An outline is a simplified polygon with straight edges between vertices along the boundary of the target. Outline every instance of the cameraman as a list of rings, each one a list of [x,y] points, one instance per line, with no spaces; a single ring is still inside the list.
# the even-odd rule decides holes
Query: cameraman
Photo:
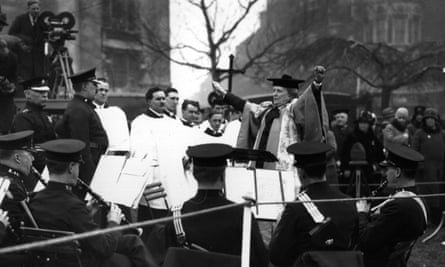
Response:
[[[0,38],[0,134],[6,134],[10,130],[13,118],[16,112],[16,108],[13,97],[15,93],[17,78],[17,58],[8,48],[6,41]]]
[[[9,34],[19,37],[24,42],[26,49],[22,50],[18,55],[20,65],[19,66],[19,75],[22,80],[27,80],[34,77],[44,76],[45,72],[44,67],[45,58],[44,51],[44,34],[37,24],[37,20],[40,14],[40,0],[27,0],[27,12],[16,17],[9,29]]]

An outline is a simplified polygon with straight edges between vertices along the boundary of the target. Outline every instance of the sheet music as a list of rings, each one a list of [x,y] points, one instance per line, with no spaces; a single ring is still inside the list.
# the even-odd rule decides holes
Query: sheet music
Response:
[[[119,179],[120,174],[126,161],[126,156],[102,155],[100,159],[90,185],[91,189],[102,197],[105,201],[109,201],[114,202],[113,198],[120,194],[118,188],[115,187]]]
[[[256,199],[254,179],[254,175],[253,171],[245,168],[227,167],[226,169],[225,184],[225,188],[226,198],[235,202],[239,203],[244,201],[243,196],[248,196]]]
[[[245,168],[229,167],[226,170],[226,178],[225,180],[226,196],[229,200],[239,203],[244,201],[242,196],[252,196],[259,202],[271,202],[290,201],[295,200],[296,195],[299,191],[301,186],[297,173],[290,171],[282,171],[280,180],[280,172],[276,170],[255,169],[256,174],[254,175],[254,170],[249,170]],[[253,209],[255,216],[260,219],[271,220],[276,220],[279,214],[284,208],[284,204],[279,204],[275,205],[259,205]],[[255,177],[256,175],[256,184],[255,181]]]

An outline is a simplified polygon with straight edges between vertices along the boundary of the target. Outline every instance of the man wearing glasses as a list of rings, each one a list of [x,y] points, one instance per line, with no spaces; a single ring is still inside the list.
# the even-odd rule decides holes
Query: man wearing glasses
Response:
[[[68,138],[77,139],[83,141],[86,145],[82,152],[82,157],[84,161],[80,166],[79,178],[83,180],[85,183],[90,184],[92,178],[97,164],[101,154],[105,152],[108,146],[108,138],[101,122],[97,114],[94,110],[95,106],[93,102],[96,95],[97,85],[100,81],[96,80],[95,72],[95,68],[75,74],[69,77],[73,85],[75,92],[73,99],[69,102],[62,119],[56,124],[56,132],[60,138]],[[83,198],[85,192],[76,192],[76,194]]]

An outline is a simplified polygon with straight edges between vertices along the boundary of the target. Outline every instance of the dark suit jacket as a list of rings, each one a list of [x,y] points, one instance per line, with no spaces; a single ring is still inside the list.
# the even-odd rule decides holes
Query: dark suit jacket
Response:
[[[47,187],[43,190],[37,193],[30,201],[30,209],[35,218],[38,225],[42,228],[81,233],[94,230],[98,228],[84,202],[71,192],[67,186],[63,184],[53,182],[49,182]],[[82,250],[82,262],[87,266],[100,266],[99,263],[110,257],[116,250],[121,232],[114,232],[97,236],[87,239],[81,240],[80,243]]]
[[[237,207],[232,209],[222,210],[217,212],[185,218],[182,221],[184,230],[186,234],[187,241],[198,245],[212,252],[216,252],[233,255],[241,255],[242,237],[242,227],[243,207]],[[234,203],[225,198],[220,190],[198,190],[197,196],[185,202],[182,209],[182,214]],[[252,226],[251,249],[251,266],[267,266],[268,262],[267,251],[263,242],[257,223],[253,220]],[[167,247],[178,246],[174,228],[172,222],[166,226],[166,231]]]
[[[351,202],[327,202],[315,204],[321,213],[326,217],[330,217],[333,223],[334,235],[334,244],[329,247],[317,247],[310,238],[309,233],[316,225],[312,218],[302,204],[291,204],[287,205],[277,226],[273,234],[270,244],[270,256],[271,262],[277,266],[292,266],[296,261],[304,252],[314,250],[346,250],[351,248],[356,233],[358,220],[355,203]],[[307,195],[312,199],[325,199],[344,198],[348,197],[329,185],[325,182],[321,182],[309,185],[306,189]]]
[[[32,26],[28,13],[17,16],[11,25],[9,30],[9,34],[16,36],[22,39],[25,44],[31,48],[29,52],[23,50],[18,54],[20,66],[19,72],[22,79],[28,79],[39,76],[41,76],[45,73],[44,66],[44,35],[42,31],[36,25]]]
[[[364,213],[359,213],[359,217],[360,221],[359,226],[359,247],[364,252],[365,266],[377,266],[381,267],[388,266],[388,259],[398,241],[399,242],[413,241],[423,234],[426,227],[424,215],[420,206],[414,199],[396,199],[389,202],[382,207],[378,216],[370,224],[368,214]]]
[[[71,138],[80,140],[86,143],[86,147],[82,152],[82,157],[85,163],[81,164],[79,177],[89,184],[95,171],[96,165],[99,159],[100,155],[104,153],[108,145],[107,135],[97,114],[94,110],[94,104],[89,100],[81,96],[76,94],[72,100],[69,103],[64,113],[63,117],[56,126],[56,133],[62,138]]]

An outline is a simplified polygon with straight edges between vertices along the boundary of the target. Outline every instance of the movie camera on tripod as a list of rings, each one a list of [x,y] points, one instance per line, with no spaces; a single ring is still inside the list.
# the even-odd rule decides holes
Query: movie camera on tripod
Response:
[[[64,45],[66,40],[75,40],[76,38],[74,34],[79,32],[72,29],[76,23],[74,15],[69,12],[63,12],[57,15],[56,15],[50,11],[43,11],[40,15],[37,21],[37,24],[45,34],[45,55],[49,55],[49,43],[54,50],[50,56],[51,62],[51,67],[50,82],[51,90],[49,96],[51,98],[56,98],[59,92],[59,89],[62,85],[65,89],[65,97],[71,96],[74,91],[71,82],[68,77],[72,74],[71,59],[69,55],[68,50]]]

